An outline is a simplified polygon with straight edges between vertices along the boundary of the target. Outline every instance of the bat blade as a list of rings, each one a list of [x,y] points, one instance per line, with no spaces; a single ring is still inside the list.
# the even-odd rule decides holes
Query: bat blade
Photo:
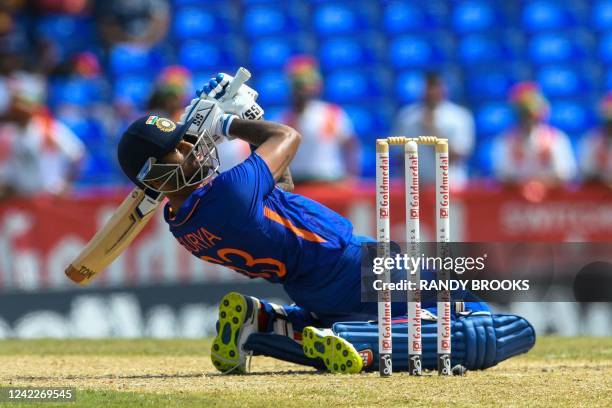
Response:
[[[150,197],[140,188],[135,188],[124,200],[105,224],[91,239],[71,264],[66,268],[65,273],[71,280],[82,285],[86,284],[115,260],[149,222],[161,201]]]

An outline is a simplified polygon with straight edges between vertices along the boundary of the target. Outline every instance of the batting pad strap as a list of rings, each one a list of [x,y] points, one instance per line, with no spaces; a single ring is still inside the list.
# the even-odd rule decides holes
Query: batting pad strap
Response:
[[[532,348],[535,343],[535,332],[532,326],[522,317],[514,315],[492,315],[487,312],[476,312],[466,316],[459,316],[452,321],[452,348],[451,361],[452,365],[460,364],[469,369],[485,369],[518,354],[526,352]],[[378,330],[375,322],[344,322],[334,324],[333,329],[335,333],[353,344],[362,355],[371,355],[370,361],[365,361],[364,370],[378,370]],[[435,369],[437,365],[437,326],[435,321],[422,320],[422,366],[426,369]],[[399,370],[408,370],[408,347],[407,324],[403,322],[393,324],[393,368]]]
[[[304,353],[301,345],[288,337],[272,333],[253,333],[248,338],[243,347],[247,350],[252,351],[254,355],[262,355],[275,358],[280,360],[316,368],[321,370],[325,370],[325,366],[322,360],[308,358]]]

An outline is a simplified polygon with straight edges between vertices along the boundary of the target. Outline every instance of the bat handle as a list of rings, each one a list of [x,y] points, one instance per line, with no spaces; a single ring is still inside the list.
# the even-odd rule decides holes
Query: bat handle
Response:
[[[226,93],[226,98],[231,98],[236,95],[237,92],[241,85],[245,83],[251,76],[251,74],[245,67],[240,67],[237,71],[232,82],[228,86]]]

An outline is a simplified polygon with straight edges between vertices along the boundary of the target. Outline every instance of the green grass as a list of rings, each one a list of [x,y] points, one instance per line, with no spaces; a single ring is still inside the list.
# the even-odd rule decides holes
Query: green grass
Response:
[[[42,339],[38,340],[0,340],[0,356],[7,355],[20,355],[50,356],[73,355],[123,356],[210,356],[210,339],[200,340],[174,340],[137,339],[131,340],[116,339],[100,340],[87,340],[75,339],[65,340]]]
[[[68,403],[44,403],[42,407],[58,407],[62,406],[79,407],[148,407],[152,406],[167,407],[196,407],[215,406],[217,400],[206,395],[202,395],[193,393],[171,393],[165,394],[147,393],[125,392],[92,390],[89,389],[78,392],[77,402]],[[0,404],[3,407],[26,407],[41,408],[41,403],[20,404],[15,403]]]
[[[215,373],[209,358],[210,340],[14,340],[0,341],[0,385],[76,387],[78,401],[69,405],[78,407],[213,406],[361,406],[475,406],[576,406],[601,407],[612,406],[612,338],[572,338],[544,337],[538,339],[536,346],[530,353],[507,361],[489,370],[470,372],[464,377],[440,378],[432,374],[422,378],[415,378],[399,373],[388,379],[381,378],[375,373],[342,376],[318,373],[312,369],[260,357],[254,359],[252,364],[253,374],[241,376],[222,376]],[[20,405],[11,403],[2,406],[13,407]],[[50,407],[59,404],[43,404]]]

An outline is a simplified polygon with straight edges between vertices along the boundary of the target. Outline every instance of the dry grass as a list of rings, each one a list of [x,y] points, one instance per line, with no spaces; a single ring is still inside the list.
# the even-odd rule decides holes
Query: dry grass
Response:
[[[404,406],[412,403],[421,406],[438,406],[451,405],[455,407],[479,405],[490,406],[612,406],[612,338],[549,338],[540,338],[533,352],[485,371],[469,372],[465,377],[439,378],[433,374],[424,378],[411,378],[401,372],[388,379],[379,378],[376,373],[347,376],[322,374],[311,369],[260,357],[254,358],[252,364],[253,373],[245,376],[222,376],[215,373],[208,356],[209,341],[181,340],[120,340],[98,341],[78,340],[8,341],[0,342],[0,384],[20,386],[61,386],[77,387],[77,406],[234,406]]]

